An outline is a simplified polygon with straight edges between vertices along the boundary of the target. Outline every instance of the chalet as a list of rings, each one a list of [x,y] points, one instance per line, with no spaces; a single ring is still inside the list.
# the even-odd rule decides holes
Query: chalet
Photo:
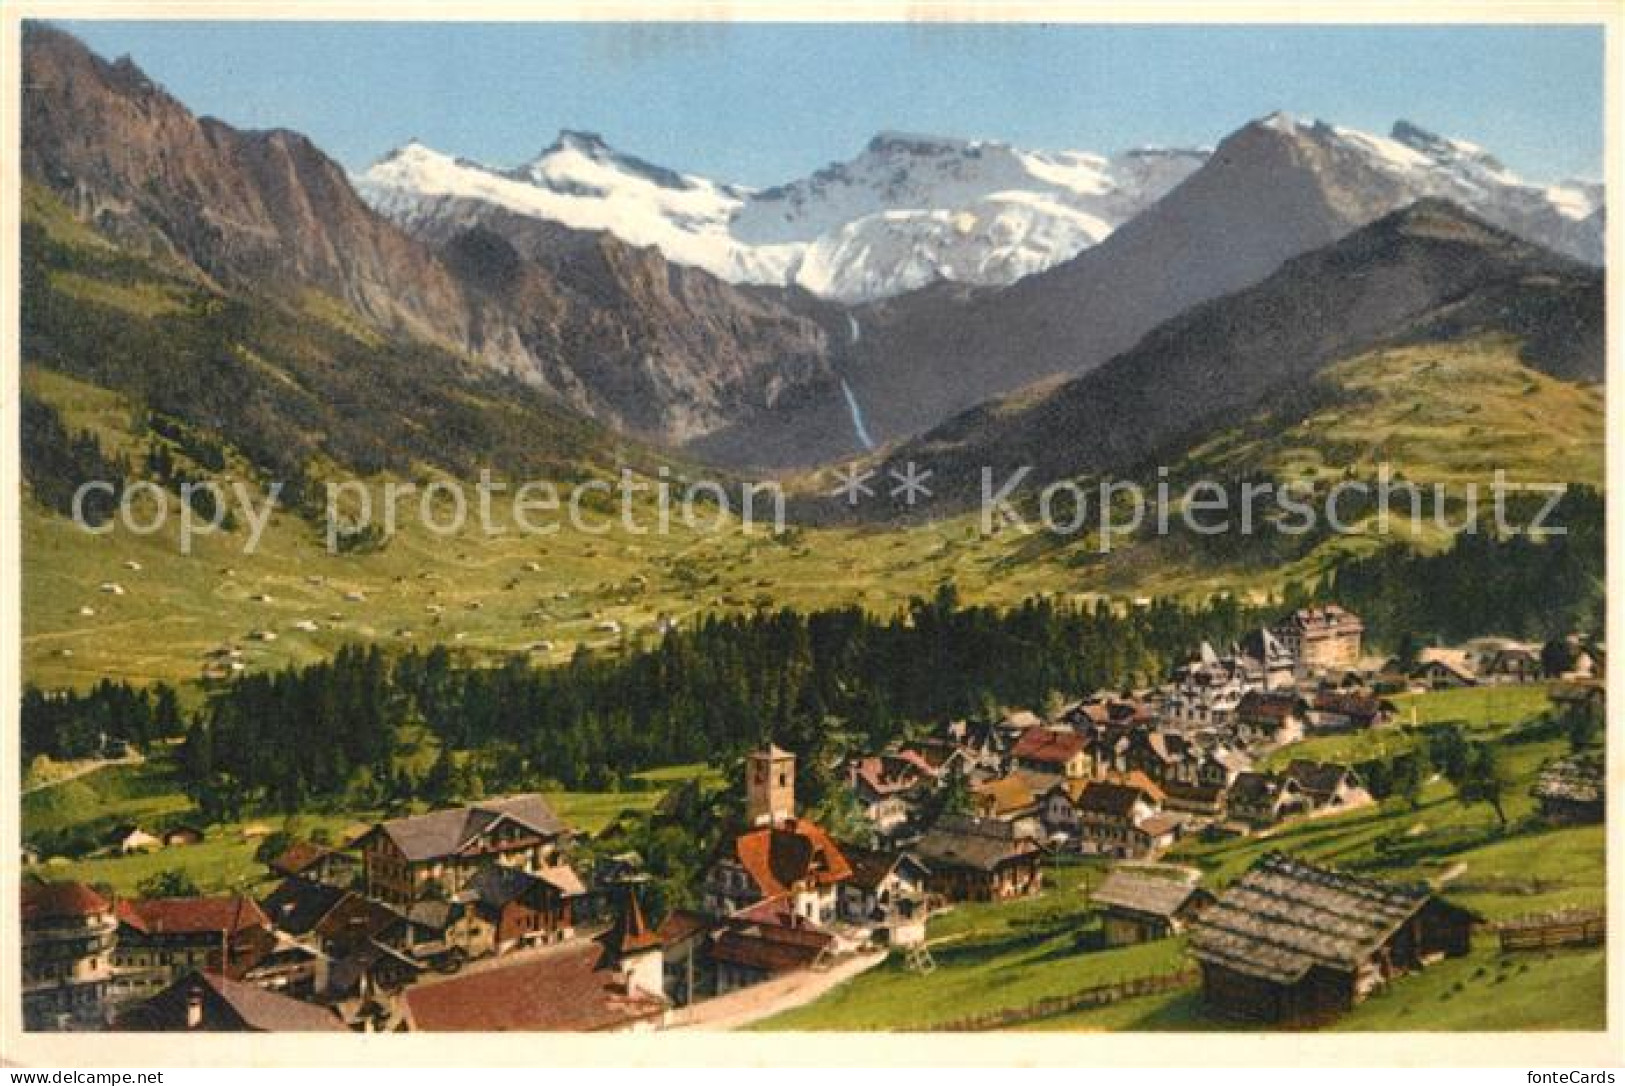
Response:
[[[23,1024],[27,1030],[100,1029],[113,973],[112,956],[118,927],[113,905],[93,889],[78,882],[43,883],[26,877],[21,884],[21,965]]]
[[[268,867],[272,875],[282,878],[292,877],[343,888],[352,888],[359,880],[362,865],[356,857],[341,851],[308,841],[294,841],[285,850],[270,861]]]
[[[1359,731],[1388,724],[1393,719],[1395,708],[1392,702],[1365,691],[1320,690],[1311,701],[1307,721],[1309,730],[1318,734],[1329,734]]]
[[[1431,647],[1422,649],[1418,656],[1416,664],[1409,672],[1410,679],[1431,689],[1443,689],[1477,685],[1478,678],[1469,655],[1465,650]]]
[[[1393,978],[1438,957],[1464,955],[1469,951],[1474,914],[1438,898],[1425,887],[1394,885],[1348,875],[1273,852],[1260,859],[1193,924],[1191,948],[1202,972],[1203,999],[1219,1015],[1282,1024],[1316,1024],[1348,1009]]]
[[[388,946],[415,960],[441,970],[456,970],[470,959],[497,954],[497,921],[500,911],[483,909],[470,888],[451,900],[425,900],[387,910],[383,913],[353,912],[350,917],[356,926],[353,936],[331,944],[339,955],[348,956],[374,942]]]
[[[971,789],[971,803],[973,811],[978,817],[1012,823],[1020,833],[1036,837],[1039,831],[1039,804],[1033,780],[1021,773],[1014,773],[1009,776],[986,782]]]
[[[1364,625],[1357,616],[1335,603],[1297,610],[1277,623],[1271,631],[1297,662],[1300,670],[1315,673],[1331,669],[1355,667],[1360,659]]]
[[[474,897],[479,911],[492,929],[492,952],[502,954],[519,947],[562,941],[573,935],[572,904],[586,893],[585,888],[569,866],[559,865],[534,875],[516,868],[492,865],[475,874],[469,883],[468,890]]]
[[[161,848],[163,843],[159,837],[136,825],[124,824],[114,828],[107,840],[109,848],[118,855],[127,855]]]
[[[1080,823],[1078,804],[1084,792],[1092,782],[1084,780],[1071,779],[1058,782],[1043,796],[1039,806],[1040,821],[1049,834],[1071,839],[1077,836]]]
[[[1082,778],[1089,775],[1089,760],[1085,739],[1074,731],[1039,726],[1030,728],[1022,733],[1011,752],[1011,761],[1013,768],[1033,773],[1072,778]]]
[[[1282,775],[1296,784],[1299,792],[1308,802],[1312,811],[1334,811],[1371,804],[1372,798],[1357,773],[1348,766],[1332,763],[1319,763],[1302,759],[1295,759],[1289,763]]]
[[[162,842],[165,847],[181,847],[202,843],[205,839],[204,831],[189,825],[178,825],[164,832],[162,836]]]
[[[1143,857],[1154,848],[1153,837],[1160,839],[1174,831],[1174,823],[1159,821],[1152,824],[1150,833],[1140,827],[1161,812],[1161,793],[1140,785],[1098,781],[1090,783],[1076,802],[1079,823],[1077,832],[1078,848],[1086,854],[1131,858]]]
[[[1213,895],[1199,886],[1193,878],[1183,873],[1140,868],[1116,867],[1091,897],[1092,904],[1101,909],[1105,946],[1113,947],[1162,939],[1179,933],[1214,901]]]
[[[290,877],[282,880],[260,903],[261,909],[276,930],[295,938],[304,939],[310,936],[322,919],[338,905],[350,892],[337,887]]]
[[[1296,781],[1289,778],[1266,772],[1247,772],[1238,776],[1229,789],[1226,800],[1227,815],[1230,819],[1254,827],[1265,827],[1273,825],[1285,818],[1308,813],[1312,806]]]
[[[764,900],[789,897],[797,913],[817,923],[830,923],[837,917],[840,888],[853,874],[843,850],[821,827],[805,819],[788,818],[772,826],[760,826],[735,836],[711,865],[704,887],[705,911],[722,917]]]
[[[232,959],[248,957],[253,951],[255,929],[268,930],[272,925],[255,900],[238,894],[207,897],[119,900],[115,909],[118,922],[117,944],[113,952],[113,978],[109,998],[121,1002],[153,996],[193,970],[230,971]]]
[[[664,1023],[669,1006],[662,992],[662,960],[660,936],[648,927],[634,894],[628,893],[613,928],[598,939],[569,941],[528,954],[510,964],[469,971],[463,975],[421,983],[407,989],[402,998],[406,1029],[428,1032],[618,1032],[657,1029]]]
[[[840,917],[851,924],[884,926],[899,920],[923,919],[925,893],[930,873],[919,860],[906,853],[863,849],[853,846],[843,846],[852,866],[852,878],[840,888]]]
[[[541,795],[527,794],[378,823],[354,843],[362,856],[367,896],[379,900],[403,905],[425,898],[454,896],[478,870],[494,862],[532,872],[555,865],[569,832]]]
[[[114,1029],[129,1032],[342,1032],[346,1027],[332,1010],[210,972],[192,969],[162,991],[119,1014]]]
[[[1605,816],[1605,778],[1603,758],[1600,752],[1589,752],[1553,761],[1542,768],[1532,789],[1532,794],[1538,802],[1542,817],[1551,822],[1562,824],[1601,823]]]
[[[1000,771],[1010,745],[1003,734],[994,724],[980,721],[953,721],[946,725],[939,740],[917,741],[909,745],[924,755],[931,764],[941,770],[947,760],[946,755],[934,756],[929,752],[934,745],[940,744],[953,753],[962,761],[964,773],[982,772],[995,773]]]
[[[403,1026],[403,1020],[397,997],[401,991],[425,977],[429,966],[392,947],[373,939],[355,947],[344,957],[330,964],[324,1000],[332,1005],[345,1021],[353,1023],[364,1031],[382,1031]]]
[[[1235,651],[1236,657],[1242,661],[1242,669],[1248,680],[1261,684],[1267,691],[1293,686],[1297,669],[1297,659],[1292,648],[1268,628],[1261,627],[1244,634]]]
[[[308,940],[333,959],[341,959],[370,940],[381,938],[385,932],[400,923],[403,914],[388,906],[371,900],[353,892],[346,892],[331,909],[321,916],[309,933]]]
[[[849,770],[852,794],[867,820],[882,834],[888,834],[906,824],[912,813],[915,801],[934,784],[934,773],[922,767],[916,759],[892,755],[880,755],[855,759]]]
[[[927,885],[930,892],[952,901],[994,901],[1037,893],[1042,883],[1040,846],[1030,838],[1019,834],[1011,823],[959,815],[943,815],[910,851],[928,872]]]
[[[813,968],[828,960],[837,950],[835,935],[807,924],[804,918],[782,907],[781,902],[766,902],[727,919],[711,939],[707,953],[713,975],[716,994],[721,995],[787,974]]]
[[[1304,736],[1307,705],[1296,693],[1253,690],[1244,695],[1237,706],[1235,717],[1237,736],[1243,743],[1276,746],[1298,741]]]
[[[308,999],[324,995],[327,987],[330,959],[317,949],[287,934],[270,929],[254,928],[245,933],[238,952],[233,954],[225,972],[227,978],[297,998]]]

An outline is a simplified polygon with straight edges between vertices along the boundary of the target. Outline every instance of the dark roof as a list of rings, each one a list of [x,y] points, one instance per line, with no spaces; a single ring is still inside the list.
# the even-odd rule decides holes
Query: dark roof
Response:
[[[403,997],[414,1029],[429,1031],[595,1031],[613,1029],[661,1016],[667,1005],[659,996],[628,988],[615,970],[606,967],[604,948],[597,941],[583,940],[563,944],[519,963],[476,970],[450,979],[419,984],[408,989]]]
[[[1150,801],[1154,799],[1146,790],[1136,785],[1122,784],[1105,781],[1090,782],[1076,802],[1077,810],[1119,818],[1126,818],[1130,816],[1136,803],[1143,800]]]
[[[1119,867],[1112,870],[1092,896],[1093,903],[1160,917],[1173,917],[1196,895],[1207,894],[1196,883],[1177,876]]]
[[[454,854],[498,821],[508,818],[545,837],[558,836],[567,829],[540,794],[525,794],[379,823],[372,832],[384,832],[409,861],[424,861]]]
[[[1315,710],[1355,718],[1374,718],[1384,712],[1393,711],[1392,703],[1377,697],[1373,693],[1356,691],[1335,691],[1323,690],[1316,695],[1313,705]]]
[[[287,876],[298,876],[320,861],[329,856],[335,855],[334,850],[308,841],[295,841],[281,854],[270,862],[269,866],[272,871]]]
[[[624,888],[622,900],[619,904],[613,926],[602,937],[603,944],[608,952],[617,960],[629,954],[660,948],[662,937],[647,923],[635,886],[629,885]]]
[[[534,888],[540,880],[522,869],[504,864],[492,864],[482,868],[469,878],[465,888],[470,891],[484,904],[500,908],[515,900]]]
[[[855,846],[843,845],[853,869],[851,884],[863,890],[875,890],[901,863],[909,863],[921,868],[918,861],[903,853],[889,851],[864,849]]]
[[[323,884],[313,883],[300,878],[290,877],[285,879],[260,903],[264,913],[278,929],[293,935],[303,935],[311,931],[346,895],[347,891]]]
[[[1302,704],[1301,699],[1294,693],[1268,692],[1252,690],[1244,694],[1237,707],[1237,714],[1248,719],[1282,721],[1298,712]]]
[[[200,1029],[211,1031],[284,1032],[324,1032],[345,1031],[345,1027],[331,1010],[212,973],[194,971],[157,995],[120,1015],[116,1028],[128,1031],[174,1031],[187,1029],[188,1004],[195,998],[203,1000],[204,1016]]]
[[[978,819],[965,816],[945,815],[913,846],[912,853],[929,868],[971,868],[991,872],[1007,862],[1021,859],[1037,851],[1037,846],[1029,839],[1015,835],[1013,824],[994,819]]]
[[[1271,773],[1251,771],[1246,771],[1237,775],[1229,789],[1228,796],[1230,804],[1257,805],[1270,802],[1280,794],[1284,783],[1283,779]]]
[[[40,883],[25,881],[21,888],[21,917],[24,925],[56,919],[80,919],[112,911],[112,905],[93,889],[79,882]]]
[[[1286,768],[1283,775],[1296,782],[1303,792],[1316,796],[1329,796],[1345,781],[1353,778],[1353,771],[1347,766],[1334,763],[1319,763],[1302,759],[1293,759]]]
[[[1262,857],[1204,913],[1193,929],[1192,950],[1199,961],[1277,983],[1294,983],[1316,965],[1343,971],[1352,970],[1433,897],[1428,888],[1378,882],[1310,864],[1277,852]]]
[[[328,985],[330,993],[347,995],[353,993],[361,979],[370,973],[379,962],[387,961],[416,975],[424,972],[425,966],[403,952],[375,940],[368,940],[360,944],[330,966],[328,976]]]

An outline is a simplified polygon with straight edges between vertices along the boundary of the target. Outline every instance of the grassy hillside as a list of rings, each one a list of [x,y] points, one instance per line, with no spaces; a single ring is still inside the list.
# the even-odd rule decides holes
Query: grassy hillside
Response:
[[[1189,840],[1166,858],[1202,869],[1205,886],[1224,886],[1266,851],[1277,849],[1367,875],[1400,881],[1430,881],[1448,896],[1492,921],[1567,906],[1600,907],[1606,898],[1604,826],[1549,829],[1532,821],[1528,788],[1540,763],[1568,748],[1559,742],[1499,743],[1514,784],[1508,792],[1509,829],[1503,831],[1487,805],[1463,805],[1443,780],[1428,784],[1418,809],[1399,799],[1332,817],[1294,823],[1264,836],[1212,843]],[[1025,1006],[1035,1000],[1125,978],[1170,971],[1186,960],[1181,939],[1107,951],[1086,949],[1075,937],[1096,925],[1086,892],[1101,879],[1102,867],[1087,862],[1051,873],[1043,897],[1006,906],[964,905],[930,923],[928,935],[939,969],[926,977],[910,972],[897,959],[840,987],[821,1000],[760,1023],[761,1030],[926,1028],[977,1012]],[[1338,1029],[1498,1030],[1603,1028],[1606,956],[1597,949],[1501,956],[1489,936],[1482,936],[1471,954],[1402,980],[1337,1023]],[[1209,1016],[1194,988],[1034,1022],[1031,1028],[1078,1030],[1207,1030],[1243,1028]],[[1496,736],[1508,722],[1450,692],[1417,698],[1418,719],[1459,721],[1479,739]]]
[[[1307,542],[1261,533],[1220,554],[1188,537],[1120,540],[1111,555],[1096,554],[1094,538],[981,534],[977,515],[871,528],[805,527],[777,537],[731,523],[705,534],[674,520],[671,532],[641,534],[616,522],[602,535],[565,527],[550,536],[435,535],[418,523],[412,498],[400,503],[402,534],[370,553],[328,554],[308,505],[321,506],[320,481],[367,478],[379,505],[385,480],[423,482],[446,474],[472,481],[484,465],[500,478],[541,478],[566,489],[575,480],[616,478],[620,467],[696,473],[564,412],[534,389],[472,371],[460,358],[381,341],[332,300],[314,295],[275,302],[225,297],[184,269],[124,252],[75,220],[55,198],[30,185],[25,194],[24,394],[145,476],[148,454],[161,450],[189,477],[244,482],[260,503],[267,480],[308,481],[307,516],[282,508],[252,556],[242,513],[234,530],[201,540],[190,557],[177,553],[175,497],[164,531],[89,536],[31,499],[23,512],[25,676],[42,685],[84,685],[104,676],[185,681],[198,677],[205,650],[238,642],[251,669],[314,660],[346,640],[449,644],[476,656],[536,650],[536,658],[562,662],[580,645],[603,649],[655,627],[658,619],[768,603],[815,607],[856,604],[884,613],[952,578],[968,601],[1011,602],[1040,593],[1117,597],[1268,590],[1290,580],[1314,579],[1342,556],[1367,552],[1379,541],[1360,535]],[[1483,338],[1375,353],[1333,367],[1312,393],[1259,413],[1181,455],[1174,477],[1267,475],[1327,483],[1389,458],[1415,480],[1460,480],[1501,466],[1513,477],[1602,482],[1602,392],[1556,381],[1520,364],[1514,341]],[[223,467],[200,463],[175,429],[223,449]],[[656,523],[656,512],[645,493],[632,504],[639,527]],[[792,485],[826,495],[835,482],[827,473]],[[497,496],[495,523],[513,528],[506,497]],[[595,515],[613,514],[618,496],[594,505]],[[97,591],[104,581],[122,585],[122,597]],[[1416,542],[1435,547],[1443,538],[1430,529]],[[275,633],[275,641],[243,641],[260,629]]]
[[[24,795],[22,805],[23,835],[30,840],[79,827],[100,836],[118,824],[133,823],[151,831],[196,818],[190,803],[182,793],[169,755],[161,754],[145,764],[110,766]],[[268,878],[263,864],[254,858],[263,834],[283,826],[283,819],[269,815],[206,825],[204,843],[124,856],[89,856],[75,861],[46,855],[37,870],[51,879],[75,879],[109,886],[123,894],[134,893],[140,881],[165,870],[181,869],[204,891],[260,887]],[[716,774],[706,766],[692,765],[667,767],[635,775],[626,790],[606,792],[552,791],[545,794],[561,817],[578,832],[594,834],[623,812],[652,809],[670,787],[697,777],[714,783]],[[382,814],[376,811],[302,812],[297,819],[301,834],[324,830],[335,842],[351,839]]]

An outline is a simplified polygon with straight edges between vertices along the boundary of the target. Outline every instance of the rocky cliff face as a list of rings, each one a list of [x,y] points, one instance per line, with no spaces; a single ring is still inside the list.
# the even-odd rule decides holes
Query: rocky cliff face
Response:
[[[606,236],[540,223],[502,223],[500,238],[481,214],[452,212],[425,238],[414,237],[372,210],[357,196],[343,170],[300,134],[281,130],[249,133],[192,113],[127,60],[108,64],[65,33],[32,23],[25,34],[23,171],[61,197],[78,215],[123,244],[173,257],[224,289],[247,290],[299,305],[306,290],[336,298],[383,332],[445,346],[550,389],[579,410],[643,437],[679,445],[831,383],[821,327],[769,296],[754,296],[695,269],[673,267],[652,249],[637,249]]]

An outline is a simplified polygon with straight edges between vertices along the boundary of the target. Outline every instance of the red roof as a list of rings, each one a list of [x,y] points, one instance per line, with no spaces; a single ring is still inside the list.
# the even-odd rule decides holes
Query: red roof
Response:
[[[772,826],[760,827],[739,835],[735,842],[735,857],[755,882],[765,897],[775,897],[786,893],[799,884],[822,886],[845,881],[851,877],[851,866],[838,846],[821,827],[807,820],[791,818]]]
[[[772,974],[808,968],[834,944],[834,936],[805,927],[794,927],[772,922],[748,922],[736,916],[710,945],[709,953],[713,960]]]
[[[1064,765],[1085,750],[1085,740],[1075,732],[1053,730],[1046,727],[1033,727],[1022,733],[1013,751],[1013,757],[1018,760]]]
[[[237,895],[226,896],[150,899],[123,899],[116,904],[119,922],[144,934],[194,934],[228,932],[236,933],[252,927],[271,927],[270,921],[253,898]]]
[[[470,972],[454,978],[420,984],[407,990],[404,997],[414,1029],[429,1031],[596,1031],[614,1029],[662,1015],[667,1003],[657,996],[628,988],[615,970],[603,968],[605,952],[596,941],[581,941],[552,948],[523,962]]]
[[[112,907],[106,899],[89,887],[77,882],[41,883],[25,881],[21,888],[21,915],[24,924],[54,919],[84,918],[111,911]]]
[[[921,760],[918,755],[908,752],[903,755],[893,756],[867,756],[860,759],[853,765],[853,776],[877,795],[886,795],[906,792],[913,789],[921,783],[922,776],[934,775],[934,771]]]

